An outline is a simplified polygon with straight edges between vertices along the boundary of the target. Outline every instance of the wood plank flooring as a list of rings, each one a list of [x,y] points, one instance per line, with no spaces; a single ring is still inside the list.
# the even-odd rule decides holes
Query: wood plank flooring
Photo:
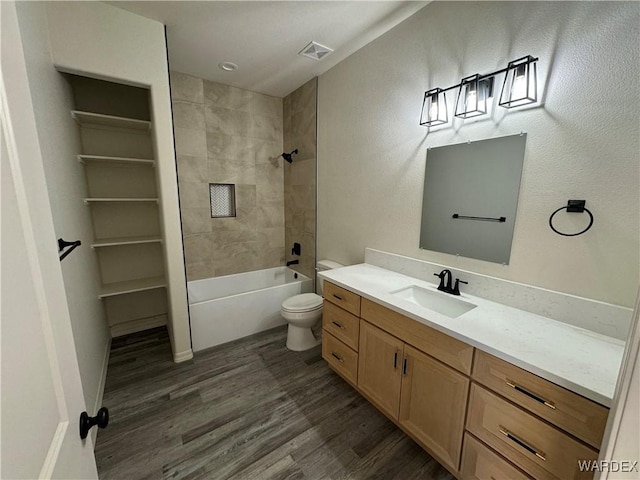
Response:
[[[319,347],[306,352],[296,353],[285,349],[286,330],[285,326],[198,353],[192,361],[174,365],[166,330],[161,328],[113,339],[103,404],[110,410],[110,426],[99,432],[95,451],[100,479],[167,479],[184,480],[207,479],[313,479],[453,480],[452,476],[325,365]]]

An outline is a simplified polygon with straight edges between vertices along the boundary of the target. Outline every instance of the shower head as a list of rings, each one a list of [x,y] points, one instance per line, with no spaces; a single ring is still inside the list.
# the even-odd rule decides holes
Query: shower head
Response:
[[[282,153],[282,157],[289,163],[292,163],[293,159],[292,160],[292,155],[298,153],[298,149],[294,149],[292,152],[288,153]]]

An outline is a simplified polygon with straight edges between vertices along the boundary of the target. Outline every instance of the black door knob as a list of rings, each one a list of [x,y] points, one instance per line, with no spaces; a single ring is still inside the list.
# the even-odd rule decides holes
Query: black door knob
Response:
[[[107,407],[103,407],[98,410],[97,414],[93,417],[89,417],[86,411],[81,413],[80,418],[79,426],[81,439],[85,439],[87,436],[90,429],[96,424],[99,428],[104,428],[108,425],[109,419],[109,413]]]

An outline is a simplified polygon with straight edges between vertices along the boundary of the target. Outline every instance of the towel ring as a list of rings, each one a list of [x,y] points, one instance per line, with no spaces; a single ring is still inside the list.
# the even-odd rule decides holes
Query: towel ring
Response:
[[[589,230],[592,226],[594,222],[594,218],[592,213],[585,206],[586,200],[569,200],[567,205],[559,208],[554,211],[549,218],[549,225],[552,230],[559,235],[568,237],[581,235]],[[554,227],[553,223],[553,219],[556,214],[561,211],[566,209],[567,212],[574,213],[579,213],[586,212],[589,216],[589,223],[587,227],[581,231],[576,233],[564,233],[559,231]]]

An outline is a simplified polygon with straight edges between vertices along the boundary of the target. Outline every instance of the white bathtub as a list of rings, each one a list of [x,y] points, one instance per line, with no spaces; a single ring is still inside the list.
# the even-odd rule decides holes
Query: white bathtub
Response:
[[[193,351],[198,351],[287,323],[280,315],[281,304],[284,300],[296,294],[313,292],[313,283],[311,279],[286,267],[277,267],[256,271],[188,282],[188,290]]]

